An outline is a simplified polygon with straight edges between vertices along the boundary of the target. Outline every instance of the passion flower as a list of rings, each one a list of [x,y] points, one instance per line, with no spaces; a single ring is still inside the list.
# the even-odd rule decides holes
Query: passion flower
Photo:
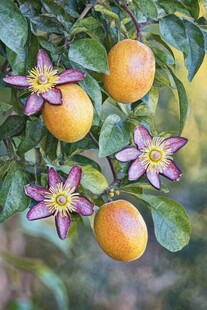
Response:
[[[53,66],[48,56],[45,51],[39,50],[37,57],[37,66],[29,71],[27,76],[11,76],[3,78],[4,82],[5,82],[14,86],[28,88],[32,94],[28,97],[24,110],[25,115],[31,115],[36,113],[42,108],[44,100],[54,105],[60,105],[62,102],[62,95],[60,89],[56,88],[56,86],[68,83],[72,83],[80,81],[85,78],[85,73],[77,70],[72,69],[68,69],[57,75],[57,70],[53,68]]]
[[[94,212],[93,208],[94,204],[85,197],[80,195],[76,191],[80,183],[82,172],[81,168],[78,166],[74,166],[71,170],[64,184],[58,173],[52,168],[49,171],[48,177],[49,185],[48,189],[37,185],[31,184],[25,186],[25,193],[36,201],[39,202],[29,210],[27,214],[27,218],[31,221],[49,217],[53,215],[55,218],[56,229],[60,239],[64,240],[67,236],[68,231],[71,224],[71,213],[77,213],[84,216],[90,216]]]
[[[134,141],[137,147],[128,147],[120,151],[115,155],[116,159],[122,162],[126,162],[134,160],[128,171],[128,176],[129,180],[137,180],[145,173],[149,181],[156,189],[160,189],[161,184],[160,179],[160,174],[174,181],[179,181],[181,174],[181,170],[177,167],[172,158],[172,154],[176,152],[186,144],[188,140],[182,137],[175,137],[165,138],[157,136],[152,137],[147,129],[140,125],[135,128],[134,133]]]

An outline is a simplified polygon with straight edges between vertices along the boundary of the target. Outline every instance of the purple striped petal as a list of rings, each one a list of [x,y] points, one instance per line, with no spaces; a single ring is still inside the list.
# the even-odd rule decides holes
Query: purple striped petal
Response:
[[[123,149],[124,150],[118,152],[118,153],[115,154],[116,159],[122,162],[127,162],[129,161],[134,160],[142,153],[135,147],[130,147]]]
[[[159,173],[156,172],[149,169],[147,169],[146,172],[147,179],[148,179],[152,186],[159,190],[161,186],[161,183]]]
[[[60,239],[64,240],[67,236],[68,232],[71,222],[71,220],[69,216],[65,216],[63,217],[59,212],[55,217],[55,222],[58,235]]]
[[[49,193],[49,189],[48,191],[46,188],[33,184],[29,184],[24,187],[24,188],[26,195],[30,196],[32,198],[36,201],[40,201],[44,200],[44,198],[45,194]]]
[[[162,142],[164,143],[166,148],[170,153],[174,153],[176,152],[185,145],[188,141],[188,139],[181,137],[171,137],[166,139]]]
[[[86,77],[86,74],[80,71],[74,69],[70,69],[66,70],[57,76],[59,76],[59,80],[56,83],[56,85],[66,84],[67,83],[78,82],[82,80]]]
[[[137,145],[139,150],[142,151],[145,147],[147,142],[150,142],[152,139],[152,137],[149,132],[146,128],[140,125],[136,127],[134,131],[134,141],[136,145]]]
[[[9,76],[11,77],[7,77],[3,78],[3,81],[14,86],[23,87],[28,87],[30,85],[27,80],[27,76]]]
[[[132,181],[132,180],[136,180],[140,178],[145,172],[145,167],[142,163],[139,158],[135,160],[130,167],[128,171],[128,179]]]
[[[76,211],[74,211],[84,216],[89,216],[93,214],[94,210],[93,211],[94,204],[85,197],[81,196],[78,196],[73,203],[73,207],[74,206],[76,207]]]
[[[70,171],[70,172],[64,184],[64,188],[65,186],[69,186],[71,187],[69,188],[74,190],[71,192],[75,192],[77,189],[80,183],[81,178],[82,174],[82,169],[78,166],[74,166]]]
[[[37,220],[42,218],[46,218],[52,215],[53,213],[49,211],[49,209],[42,200],[41,202],[31,208],[28,212],[27,215],[27,219],[31,221],[33,220]]]
[[[42,97],[37,95],[38,94],[34,93],[30,95],[28,99],[24,108],[24,114],[29,115],[27,116],[32,115],[38,112],[42,108],[43,104],[44,101]]]
[[[45,100],[51,104],[57,105],[61,105],[62,103],[62,94],[60,90],[56,88],[52,88],[52,89],[48,91],[41,94],[41,95],[44,99]]]
[[[60,183],[62,183],[62,180],[57,171],[54,170],[54,168],[50,168],[48,175],[49,187],[57,188],[55,187]]]
[[[170,160],[170,162],[166,169],[162,171],[162,175],[170,179],[171,180],[175,181],[179,181],[180,178],[182,173],[180,169],[176,166],[174,162]]]
[[[37,55],[37,66],[40,71],[43,72],[44,66],[46,66],[48,68],[53,68],[52,61],[51,63],[50,59],[45,51],[41,49],[41,51],[40,49]]]

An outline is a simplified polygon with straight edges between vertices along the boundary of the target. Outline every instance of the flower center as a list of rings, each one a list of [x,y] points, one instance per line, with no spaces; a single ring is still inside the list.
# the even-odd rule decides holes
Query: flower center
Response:
[[[161,152],[158,150],[152,150],[149,155],[149,156],[152,161],[156,161],[155,162],[160,160],[162,156]]]
[[[54,213],[56,216],[58,212],[62,217],[67,216],[67,214],[74,212],[76,212],[75,202],[77,199],[78,193],[74,193],[74,189],[72,188],[71,190],[70,186],[63,186],[63,183],[59,183],[56,188],[50,187],[49,189],[49,193],[46,194],[45,197],[44,201],[50,212]]]
[[[44,68],[40,70],[38,67],[33,68],[33,69],[28,72],[29,74],[27,78],[28,84],[29,82],[29,90],[33,93],[37,93],[37,95],[48,91],[53,88],[56,84],[59,78],[57,75],[57,70],[53,70],[53,68],[44,66]]]
[[[149,169],[154,172],[161,172],[168,166],[170,158],[172,160],[171,153],[169,153],[167,149],[166,144],[164,141],[166,139],[159,137],[153,137],[151,141],[147,141],[144,149],[142,154],[139,157],[142,163],[145,167],[145,169]]]
[[[66,203],[67,199],[65,196],[61,196],[57,197],[57,203],[61,205],[64,205]]]
[[[47,77],[43,75],[40,75],[38,78],[39,85],[40,84],[46,84],[48,81]]]

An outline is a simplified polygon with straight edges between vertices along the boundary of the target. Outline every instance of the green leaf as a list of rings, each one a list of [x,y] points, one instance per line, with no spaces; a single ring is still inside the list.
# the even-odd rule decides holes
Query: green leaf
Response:
[[[24,186],[28,183],[28,179],[26,174],[19,167],[15,165],[11,170],[10,168],[9,174],[5,177],[0,193],[0,222],[1,222],[12,216],[14,214],[18,212],[23,211],[28,207],[30,199],[29,197],[25,195],[24,190]]]
[[[158,48],[152,47],[151,49],[153,52],[157,61],[157,59],[159,60],[165,64],[173,65],[175,62],[175,61],[171,53],[170,53],[166,50],[165,50]],[[161,64],[162,66],[162,63]]]
[[[197,0],[180,0],[180,2],[182,2],[185,6],[186,7],[187,7],[193,18],[196,19],[199,17],[200,8],[199,5],[199,1]]]
[[[185,53],[186,55],[188,52],[188,42],[187,38],[184,24],[180,18],[175,15],[170,14],[160,19],[159,26],[160,24],[160,30],[162,38],[168,43],[177,49]]]
[[[184,128],[186,121],[188,117],[189,111],[188,99],[187,96],[186,91],[181,81],[177,78],[172,70],[168,67],[169,70],[172,76],[174,81],[177,88],[178,96],[179,100],[180,116],[180,134],[181,134]]]
[[[86,150],[93,149],[97,149],[97,147],[91,140],[91,139],[86,136],[85,138],[77,142],[73,143],[69,143],[61,142],[61,146],[62,152],[66,154],[67,156],[71,156],[70,157],[80,153]]]
[[[73,42],[70,46],[68,55],[70,60],[74,62],[79,64],[85,68],[98,72],[103,73],[109,73],[108,66],[107,54],[105,49],[104,46],[95,40],[91,39],[81,39]]]
[[[103,193],[108,186],[108,183],[102,173],[95,169],[91,166],[90,165],[86,166],[83,166],[79,165],[82,169],[82,173],[81,184],[84,188],[97,195]],[[69,173],[74,163],[70,165],[66,164],[68,165],[55,166],[55,169],[63,172],[67,174]]]
[[[158,5],[162,7],[168,14],[172,14],[176,12],[180,12],[186,15],[189,15],[189,12],[190,8],[188,8],[183,4],[177,0],[172,0],[168,1],[164,0],[158,0]]]
[[[92,76],[87,73],[86,74],[86,78],[79,82],[80,86],[84,89],[94,102],[94,107],[96,111],[98,116],[100,116],[101,112],[102,100],[102,96],[99,84],[98,83]]]
[[[188,70],[188,78],[191,82],[193,78],[197,72],[201,65],[203,61],[205,55],[205,51],[204,38],[202,31],[194,24],[187,20],[185,20],[184,23],[188,39],[189,47],[189,51],[186,58],[185,59],[185,65]]]
[[[94,6],[94,10],[98,12],[102,13],[109,17],[109,18],[117,20],[119,23],[120,21],[119,16],[111,10],[109,8],[111,7],[107,8],[100,4],[98,4]]]
[[[130,137],[129,131],[127,125],[127,123],[122,120],[118,115],[114,114],[108,116],[104,122],[100,133],[99,144],[99,157],[104,157],[113,154],[118,151],[122,149],[124,147],[129,143],[129,135]]]
[[[33,120],[32,121],[28,120],[26,126],[26,132],[25,137],[21,144],[19,145],[17,153],[20,154],[24,153],[37,146],[42,139],[43,137],[46,133],[46,128],[42,119],[38,118],[37,118]]]
[[[25,71],[25,61],[27,54],[26,48],[24,49],[19,50],[18,53],[17,53],[12,50],[8,48],[7,49],[7,55],[10,66],[11,65],[13,73],[17,75],[24,75]]]
[[[155,229],[155,235],[159,243],[170,251],[175,252],[180,250],[189,243],[190,238],[191,228],[190,221],[184,208],[178,203],[166,197],[159,196],[145,195],[139,195],[139,198],[147,203],[151,207],[153,220]]]
[[[64,29],[56,19],[51,17],[45,16],[35,16],[29,19],[32,25],[32,29],[36,34],[37,30],[40,30],[46,33],[61,33],[65,30]]]
[[[81,32],[85,32],[92,31],[100,27],[101,27],[101,23],[93,17],[91,16],[89,17],[87,17],[73,24],[72,28],[70,30],[70,35],[73,35]]]
[[[97,195],[103,193],[108,186],[108,183],[102,173],[101,173],[97,170],[93,168],[90,167],[92,166],[84,166],[86,167],[82,167],[83,175],[82,173],[81,184],[82,186],[91,192]]]
[[[11,109],[12,107],[10,104],[2,102],[0,102],[0,112],[5,112]]]
[[[34,259],[25,258],[16,256],[9,253],[3,252],[1,252],[0,255],[6,262],[21,270],[25,270],[25,271],[34,273],[42,282],[48,289],[52,291],[53,295],[56,300],[58,307],[58,309],[63,310],[65,310],[69,309],[68,300],[68,296],[67,291],[65,286],[61,280],[54,271],[44,264]]]
[[[4,139],[9,138],[19,133],[24,127],[26,122],[26,118],[24,116],[20,116],[16,115],[14,116],[9,116],[5,121],[0,127],[0,141]]]
[[[153,1],[151,0],[136,0],[136,1],[138,4],[143,13],[145,14],[152,19],[155,19],[156,20],[158,16],[157,8]]]
[[[158,88],[152,87],[148,93],[142,98],[142,100],[147,106],[150,112],[154,114],[156,111],[157,106],[159,97],[159,93]]]
[[[47,11],[50,14],[54,15],[61,24],[66,29],[64,30],[68,30],[71,27],[71,23],[73,20],[68,14],[67,12],[61,4],[57,2],[49,0],[41,0],[41,2],[43,6]]]
[[[0,3],[0,40],[2,40],[5,45],[18,54],[19,50],[21,50],[25,45],[27,40],[28,34],[28,29],[27,22],[25,18],[21,13],[18,7],[10,0],[1,0]]]
[[[46,155],[52,160],[55,160],[57,157],[57,152],[58,140],[48,131],[42,141],[41,146]]]
[[[164,70],[161,70],[157,69],[155,73],[155,77],[153,85],[156,87],[170,86],[168,85],[170,85],[169,80],[165,75],[163,71]]]

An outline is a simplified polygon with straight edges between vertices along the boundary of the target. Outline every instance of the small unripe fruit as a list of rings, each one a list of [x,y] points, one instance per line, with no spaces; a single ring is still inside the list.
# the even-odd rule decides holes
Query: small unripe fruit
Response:
[[[145,251],[148,239],[148,233],[147,228],[145,222],[143,218],[139,212],[132,204],[127,201],[123,200],[112,201],[101,206],[95,217],[94,226],[94,230],[96,238],[101,247],[105,253],[113,259],[125,262],[131,261],[139,258]]]
[[[125,40],[118,42],[111,50],[108,55],[108,59],[110,74],[104,74],[104,84],[110,96],[115,100],[122,103],[132,103],[142,98],[150,89],[152,85],[154,80],[155,70],[155,59],[153,53],[149,47],[142,43],[136,40],[126,39]]]

